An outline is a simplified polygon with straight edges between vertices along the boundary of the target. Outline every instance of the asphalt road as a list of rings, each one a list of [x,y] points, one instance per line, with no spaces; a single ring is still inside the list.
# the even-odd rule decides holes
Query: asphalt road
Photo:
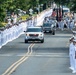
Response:
[[[24,43],[24,39],[25,35],[24,34],[20,36],[20,37],[16,39],[4,46],[0,49],[0,75],[1,75],[14,63],[22,57],[28,52],[28,48],[32,50],[32,52],[30,54],[26,55],[26,57],[25,61],[20,64],[10,75],[75,75],[71,73],[73,72],[69,69],[70,64],[69,66],[69,62],[69,39],[72,35],[70,31],[66,29],[64,31],[58,30],[56,30],[56,34],[54,35],[48,33],[46,34],[45,32],[45,42],[43,43],[38,43],[40,42],[34,43],[33,47],[32,45],[32,49],[30,48],[28,47],[30,47],[32,43],[28,43],[26,44]]]

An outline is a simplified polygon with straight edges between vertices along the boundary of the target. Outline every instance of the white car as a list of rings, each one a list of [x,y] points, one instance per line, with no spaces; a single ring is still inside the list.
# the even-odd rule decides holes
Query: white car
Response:
[[[26,37],[25,35],[25,43],[28,43],[28,41],[41,41],[42,44],[44,41],[44,34],[41,27],[30,27],[26,29],[28,30],[25,32]]]

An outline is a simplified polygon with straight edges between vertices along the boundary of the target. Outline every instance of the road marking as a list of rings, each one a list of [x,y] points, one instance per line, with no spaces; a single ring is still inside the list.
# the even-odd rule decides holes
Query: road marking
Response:
[[[69,57],[69,55],[67,53],[34,53],[34,54],[30,55],[30,57]],[[29,56],[29,55],[28,55]]]
[[[14,56],[11,54],[0,54],[0,56]]]
[[[32,55],[29,57],[33,57],[31,56],[36,57],[69,57],[69,55]]]
[[[53,55],[56,54],[54,55],[59,54],[57,55],[67,54],[65,53],[36,53],[34,54],[39,54],[43,55],[48,54]]]
[[[70,56],[66,53],[35,53],[31,55],[27,55],[25,56],[36,57],[68,57]],[[19,54],[16,56],[23,56],[24,54],[23,55]]]
[[[67,53],[37,53],[30,55],[31,56],[56,56],[67,55]],[[26,54],[26,55],[24,54],[26,53],[21,53],[19,54],[0,54],[0,56],[1,56],[30,56]],[[33,52],[32,51],[32,53],[33,53]]]
[[[33,50],[32,49],[35,44],[31,44],[28,48],[28,52],[21,58],[10,66],[2,75],[11,75],[16,69],[16,68],[26,60],[27,60],[30,55],[32,54]],[[28,57],[28,55],[29,55],[29,56]]]

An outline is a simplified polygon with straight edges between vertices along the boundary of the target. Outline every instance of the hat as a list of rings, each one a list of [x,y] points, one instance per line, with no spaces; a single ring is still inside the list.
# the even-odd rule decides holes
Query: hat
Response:
[[[74,38],[75,36],[72,36],[69,40],[75,39]]]

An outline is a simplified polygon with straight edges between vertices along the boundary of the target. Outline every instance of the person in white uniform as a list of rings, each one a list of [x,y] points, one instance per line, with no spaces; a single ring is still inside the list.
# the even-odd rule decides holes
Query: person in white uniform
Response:
[[[60,26],[61,24],[61,29],[63,32],[64,26],[64,20],[62,18],[61,22]]]
[[[60,22],[62,21],[58,21],[58,27],[60,30]]]
[[[72,49],[74,49],[73,56],[74,61],[73,65],[74,63],[74,68],[72,73],[76,73],[76,39],[74,40],[73,41],[74,48]]]
[[[69,30],[70,26],[70,18],[68,18],[67,23],[67,27]]]
[[[71,19],[70,24],[70,30],[72,30],[74,26],[74,23]]]
[[[69,41],[70,42],[69,51],[70,64],[70,67],[68,67],[72,70],[74,70],[74,62],[73,64],[74,61],[73,56],[74,48],[73,50],[74,46],[73,43],[74,37],[71,37]]]
[[[8,26],[11,26],[12,25],[11,20],[11,18],[8,18]]]

